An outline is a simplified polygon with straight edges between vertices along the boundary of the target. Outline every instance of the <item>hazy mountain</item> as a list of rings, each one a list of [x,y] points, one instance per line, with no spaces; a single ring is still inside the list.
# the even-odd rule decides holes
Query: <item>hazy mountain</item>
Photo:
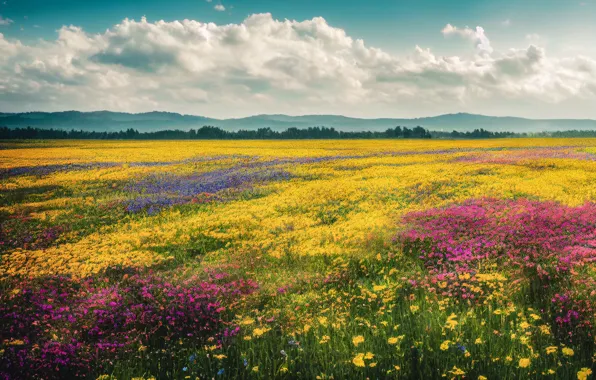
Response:
[[[79,129],[99,131],[116,131],[131,128],[141,131],[150,131],[168,129],[176,129],[187,130],[193,128],[197,129],[205,125],[216,126],[226,130],[253,129],[268,127],[277,130],[283,130],[291,127],[302,128],[317,126],[333,127],[338,130],[351,131],[380,131],[400,125],[408,127],[422,126],[427,129],[449,131],[453,130],[464,131],[480,128],[495,131],[529,132],[563,130],[596,130],[596,120],[564,119],[554,119],[544,120],[509,117],[496,117],[461,113],[411,119],[388,118],[370,119],[354,118],[336,115],[309,115],[299,116],[277,115],[259,115],[234,119],[219,119],[165,112],[154,112],[134,114],[105,111],[89,112],[67,111],[50,113],[44,112],[12,113],[0,113],[0,126],[7,126],[12,128],[28,126],[42,128]]]
[[[50,113],[42,112],[14,113],[0,113],[0,125],[11,127],[27,127],[71,129],[78,129],[98,131],[118,131],[123,129],[132,128],[145,131],[168,129],[185,129],[210,124],[212,119],[198,116],[182,115],[174,113],[160,112],[154,112],[135,114],[105,111],[89,112],[67,111]]]

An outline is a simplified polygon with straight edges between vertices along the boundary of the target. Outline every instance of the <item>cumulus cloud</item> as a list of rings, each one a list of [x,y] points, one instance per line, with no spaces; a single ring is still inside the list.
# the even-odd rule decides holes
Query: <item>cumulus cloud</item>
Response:
[[[596,60],[584,56],[561,58],[549,57],[543,48],[533,45],[500,53],[493,52],[483,30],[446,26],[442,34],[462,36],[474,42],[481,53],[469,58],[437,55],[427,48],[417,47],[408,55],[401,57],[367,45],[363,40],[350,37],[343,29],[332,27],[321,17],[304,21],[276,20],[269,14],[255,14],[238,24],[219,25],[188,20],[170,22],[126,19],[101,34],[91,34],[75,26],[62,27],[54,41],[39,41],[26,44],[0,36],[0,109],[5,111],[78,109],[85,110],[105,109],[140,112],[156,109],[220,117],[241,116],[260,113],[337,113],[371,117],[383,115],[408,116],[464,110],[491,113],[499,107],[506,113],[509,108],[529,104],[537,113],[549,106],[572,101],[586,104],[586,112],[592,112],[590,105],[596,100]]]
[[[447,24],[442,31],[443,35],[446,36],[456,35],[469,40],[473,41],[476,47],[479,51],[484,54],[489,54],[493,52],[490,41],[486,35],[484,29],[478,25],[475,30],[468,27],[461,29],[451,25],[452,24]]]
[[[226,9],[223,4],[218,4],[214,6],[214,9],[217,11],[225,11]]]
[[[0,26],[7,26],[13,23],[13,20],[12,20],[8,18],[3,18],[0,14]]]

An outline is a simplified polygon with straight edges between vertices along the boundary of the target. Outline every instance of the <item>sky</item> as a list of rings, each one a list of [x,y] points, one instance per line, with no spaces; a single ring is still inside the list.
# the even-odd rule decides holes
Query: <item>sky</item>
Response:
[[[540,118],[596,118],[596,0],[502,0],[498,1],[390,0],[369,1],[305,0],[166,0],[0,0],[0,112],[82,110],[107,110],[128,112],[165,111],[225,118],[262,114],[338,114],[357,117],[418,117],[460,112]]]

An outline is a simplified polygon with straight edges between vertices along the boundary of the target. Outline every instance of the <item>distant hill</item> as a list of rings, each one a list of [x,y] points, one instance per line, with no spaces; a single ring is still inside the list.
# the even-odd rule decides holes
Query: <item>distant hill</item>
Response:
[[[430,130],[445,131],[468,131],[481,128],[492,131],[531,132],[573,130],[596,130],[596,120],[582,119],[529,119],[513,117],[496,117],[461,113],[411,119],[389,118],[365,119],[334,115],[309,115],[299,116],[277,115],[261,115],[232,119],[220,119],[166,112],[152,112],[135,114],[105,111],[89,112],[67,111],[57,112],[0,113],[0,125],[12,128],[29,126],[38,128],[79,129],[90,131],[118,131],[130,128],[143,132],[170,129],[190,130],[209,125],[232,131],[242,129],[253,130],[267,127],[278,131],[293,127],[301,129],[316,126],[332,127],[341,131],[380,131],[397,126],[415,127],[420,126]]]

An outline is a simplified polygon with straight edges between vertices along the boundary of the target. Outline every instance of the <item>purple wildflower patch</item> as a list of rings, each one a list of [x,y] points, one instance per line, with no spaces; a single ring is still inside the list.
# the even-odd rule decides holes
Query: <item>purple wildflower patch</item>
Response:
[[[249,280],[225,281],[221,279],[214,281],[189,280],[181,284],[173,284],[159,277],[135,275],[129,276],[125,275],[120,283],[109,285],[101,278],[78,281],[63,277],[52,277],[37,281],[23,281],[10,284],[13,290],[0,294],[0,335],[4,352],[0,359],[0,378],[63,378],[88,377],[96,369],[92,364],[98,360],[109,360],[145,347],[160,349],[172,341],[191,344],[201,344],[211,340],[219,343],[231,337],[237,329],[224,322],[223,313],[234,299],[251,293],[257,288],[256,284]]]
[[[542,202],[523,199],[505,200],[487,198],[467,201],[462,204],[443,209],[433,209],[409,214],[403,220],[409,228],[399,235],[406,251],[423,260],[430,273],[427,283],[433,284],[444,283],[440,291],[445,295],[472,299],[478,296],[457,280],[462,276],[473,280],[486,261],[497,263],[502,268],[508,268],[512,283],[527,282],[530,290],[543,307],[547,301],[557,314],[556,323],[559,332],[569,338],[572,332],[590,331],[596,309],[594,298],[596,291],[596,280],[582,274],[582,270],[596,262],[596,204],[590,203],[577,207],[570,207],[554,202]],[[545,300],[553,291],[557,293],[552,299]]]
[[[126,203],[126,210],[133,213],[145,210],[151,214],[165,207],[192,202],[194,198],[200,195],[215,194],[223,190],[244,188],[255,184],[290,179],[291,175],[286,171],[278,169],[258,168],[254,170],[245,167],[224,169],[218,170],[201,174],[185,175],[177,175],[165,173],[150,175],[140,180],[135,181],[126,187],[127,192],[140,194]]]

